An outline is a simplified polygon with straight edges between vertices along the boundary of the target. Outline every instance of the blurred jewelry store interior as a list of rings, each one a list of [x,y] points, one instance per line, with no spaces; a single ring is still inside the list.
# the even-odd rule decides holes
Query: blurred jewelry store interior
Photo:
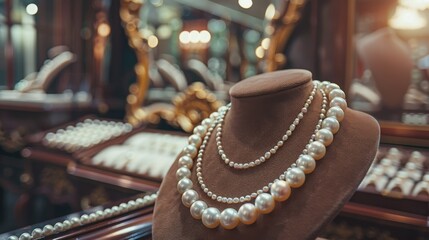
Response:
[[[247,197],[239,200],[218,197],[218,202],[235,209],[236,224],[227,224],[218,210],[215,220],[205,217],[207,205],[217,201],[202,182],[202,174],[212,170],[184,155],[196,158],[197,152],[189,147],[203,146],[197,157],[202,158],[207,143],[207,152],[220,150],[211,161],[218,165],[214,170],[232,171],[235,177],[263,177],[253,165],[231,163],[229,168],[219,164],[231,162],[224,154],[232,154],[228,139],[228,124],[252,93],[243,93],[228,115],[223,105],[229,106],[235,84],[242,83],[240,90],[254,91],[242,80],[265,81],[273,74],[305,73],[328,92],[332,85],[347,102],[343,109],[346,113],[337,135],[355,131],[347,121],[348,113],[354,110],[371,115],[381,131],[360,132],[361,137],[377,135],[379,142],[368,164],[363,161],[353,181],[344,181],[348,193],[332,202],[326,211],[309,202],[303,207],[323,212],[316,227],[309,226],[306,238],[337,239],[423,240],[429,238],[429,0],[159,0],[0,0],[0,239],[151,239],[178,228],[205,232],[207,239],[223,239],[227,235],[241,240],[239,232],[265,225],[278,207],[295,208],[293,198],[309,193],[307,184],[293,191],[288,203],[276,202],[276,209],[247,226],[240,207]],[[186,199],[188,186],[181,190],[183,179],[191,178],[197,191],[197,175],[201,186],[199,197],[206,200],[197,217],[192,213],[171,212],[184,220],[170,229],[168,224],[154,230],[154,213],[156,202],[167,195],[159,190],[164,177],[176,181],[171,188],[178,199],[163,199],[185,211]],[[295,147],[300,151],[305,147],[311,152],[311,147],[293,144],[295,135],[300,135],[299,121],[306,112],[314,96],[310,96],[306,106],[287,133],[289,119],[277,131],[285,136],[282,141],[262,143],[267,147],[276,146],[261,156],[264,168],[282,160],[273,154]],[[234,151],[247,151],[258,160],[261,151],[252,152],[252,143],[267,141],[263,136],[277,132],[265,133],[255,124],[253,139],[241,139]],[[266,187],[255,195],[257,208],[260,196],[275,196],[273,187],[278,180],[294,187],[290,168],[272,170],[284,175]],[[297,101],[299,108],[281,109],[292,121],[301,108],[301,102]],[[336,138],[326,149],[326,154],[335,149],[346,150],[354,145],[336,145]],[[208,141],[214,122],[219,123],[217,142]],[[309,184],[321,181],[330,171],[319,175],[306,175]],[[320,172],[332,159],[317,161]],[[254,117],[269,125],[271,115]],[[322,109],[318,128],[326,114],[331,113]],[[360,161],[355,155],[340,162]],[[271,83],[260,82],[262,92]],[[205,174],[207,186],[215,182]],[[290,85],[286,76],[279,85]],[[286,239],[279,230],[276,239]],[[300,169],[299,160],[290,167]],[[241,124],[251,124],[251,118]],[[190,222],[194,226],[179,226]],[[329,196],[319,201],[330,201]],[[161,187],[168,189],[167,181]],[[312,138],[318,138],[317,130]]]

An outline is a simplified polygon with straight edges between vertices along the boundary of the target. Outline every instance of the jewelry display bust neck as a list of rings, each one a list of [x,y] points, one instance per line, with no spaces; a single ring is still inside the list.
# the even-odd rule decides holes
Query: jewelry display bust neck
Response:
[[[317,169],[306,176],[304,186],[293,190],[287,201],[279,203],[271,213],[259,217],[256,222],[250,225],[240,225],[230,231],[221,227],[209,229],[191,216],[189,209],[182,204],[181,195],[177,190],[177,180],[176,173],[179,167],[176,160],[162,183],[154,210],[153,235],[154,239],[314,239],[320,229],[336,215],[352,195],[366,173],[377,151],[379,139],[379,127],[376,121],[368,115],[349,109],[345,109],[345,116],[332,144],[326,148],[326,156],[317,162]],[[310,72],[303,70],[286,70],[254,76],[235,85],[230,91],[232,106],[225,118],[222,130],[222,141],[223,149],[230,159],[238,163],[248,162],[261,155],[281,138],[302,108],[313,89]],[[295,162],[306,146],[319,120],[322,103],[322,94],[318,90],[304,117],[285,144],[269,161],[257,167],[244,170],[231,168],[222,162],[216,144],[216,133],[209,137],[204,153],[204,161],[201,172],[204,176],[204,183],[214,192],[227,196],[240,196],[260,188],[275,179]],[[228,204],[212,200],[197,186],[193,186],[200,199],[212,207],[220,209],[233,208],[237,210],[243,204]],[[189,178],[198,186],[197,176],[193,174]]]

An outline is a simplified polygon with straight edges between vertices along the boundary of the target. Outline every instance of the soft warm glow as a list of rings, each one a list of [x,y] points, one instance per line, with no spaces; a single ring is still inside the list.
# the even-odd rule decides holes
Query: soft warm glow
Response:
[[[150,48],[154,48],[157,47],[158,43],[159,42],[157,37],[154,35],[152,35],[148,37],[148,44]]]
[[[107,37],[110,33],[110,27],[109,25],[105,23],[101,23],[98,27],[97,30],[98,34],[103,37]]]
[[[26,12],[30,15],[35,15],[38,11],[38,6],[36,4],[32,3],[30,5],[29,3],[26,7]]]
[[[395,13],[389,21],[389,24],[391,28],[397,29],[410,30],[423,28],[426,24],[426,20],[422,17],[416,9],[412,9],[400,6],[399,5],[396,9]]]
[[[266,50],[269,48],[270,43],[270,39],[268,38],[264,38],[261,43],[262,48]]]
[[[429,0],[400,0],[399,3],[403,6],[404,6],[415,9],[424,10],[428,8],[429,8]]]
[[[251,6],[252,8],[253,2],[252,0],[238,0],[238,4],[241,5],[239,6],[245,9],[249,9]]]
[[[188,44],[190,41],[190,33],[187,31],[182,31],[179,35],[179,41],[183,44]]]
[[[206,30],[202,30],[204,31],[199,32],[199,38],[200,42],[205,43],[211,42],[210,41],[211,37],[210,33]]]
[[[272,3],[270,4],[269,4],[265,12],[265,18],[268,20],[270,20],[274,18],[276,12],[275,7]]]
[[[263,58],[264,56],[264,49],[260,46],[258,46],[255,51],[255,55],[259,58]]]
[[[192,30],[190,33],[190,42],[193,43],[198,43],[200,39],[199,38],[199,32],[195,30]]]

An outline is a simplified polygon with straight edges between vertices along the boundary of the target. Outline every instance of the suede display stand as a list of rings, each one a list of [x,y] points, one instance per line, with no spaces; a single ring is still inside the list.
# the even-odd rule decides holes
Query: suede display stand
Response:
[[[275,209],[269,214],[259,216],[257,221],[251,225],[240,225],[232,230],[225,230],[220,226],[214,229],[208,229],[202,223],[191,216],[189,210],[181,203],[181,195],[176,191],[177,182],[175,174],[177,169],[177,160],[170,169],[161,186],[154,213],[153,239],[314,239],[321,227],[333,218],[352,195],[366,173],[376,154],[379,141],[379,127],[377,121],[366,114],[348,109],[339,131],[335,136],[334,142],[328,147],[325,157],[318,161],[314,172],[306,176],[305,185],[292,191],[290,198],[286,202],[276,203]],[[225,152],[231,160],[240,163],[252,160],[261,155],[276,143],[286,131],[304,104],[312,88],[311,73],[304,70],[286,70],[255,76],[242,81],[232,87],[230,91],[232,107],[226,116],[222,139]],[[215,134],[211,135],[203,160],[203,172],[206,184],[213,192],[227,196],[238,196],[249,194],[274,180],[296,160],[308,142],[315,128],[321,109],[321,95],[319,90],[307,113],[283,147],[268,161],[257,167],[245,170],[238,170],[228,167],[220,160],[214,139]],[[239,208],[242,204],[225,204],[209,199],[200,188],[193,170],[192,177],[194,188],[208,205],[216,207],[221,211],[228,207]]]
[[[392,109],[402,109],[404,97],[411,83],[411,73],[414,64],[411,55],[411,51],[405,42],[397,36],[393,30],[387,28],[383,28],[372,33],[362,38],[357,41],[357,52],[359,57],[365,65],[371,71],[378,90],[380,92],[383,106],[383,108]]]

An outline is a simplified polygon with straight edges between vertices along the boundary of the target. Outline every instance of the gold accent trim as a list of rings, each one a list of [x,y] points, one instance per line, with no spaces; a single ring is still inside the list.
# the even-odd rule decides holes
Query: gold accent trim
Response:
[[[287,58],[284,54],[285,48],[292,34],[292,33],[302,16],[303,8],[305,6],[306,0],[291,0],[283,4],[285,5],[280,14],[276,14],[270,22],[267,27],[267,29],[271,29],[272,33],[271,34],[267,34],[270,39],[270,44],[266,54],[266,67],[265,71],[269,72],[274,71],[279,69],[286,64]]]

